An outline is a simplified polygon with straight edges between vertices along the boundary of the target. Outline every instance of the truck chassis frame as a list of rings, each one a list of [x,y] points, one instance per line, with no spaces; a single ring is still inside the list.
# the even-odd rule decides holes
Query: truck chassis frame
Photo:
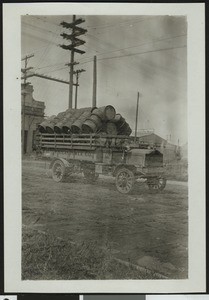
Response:
[[[134,159],[138,157],[133,156],[134,151],[140,154],[140,149],[142,153],[140,159],[155,152],[157,158],[157,154],[163,156],[153,149],[149,149],[149,146],[142,144],[141,148],[135,146],[129,149],[124,142],[127,141],[127,137],[116,136],[112,137],[108,136],[104,142],[104,138],[102,135],[102,144],[100,139],[101,136],[86,136],[84,137],[60,136],[44,134],[39,138],[39,150],[42,154],[40,155],[50,158],[51,160],[49,167],[51,175],[54,181],[59,182],[65,181],[69,175],[83,173],[88,183],[89,182],[95,182],[101,174],[115,177],[116,188],[121,193],[126,194],[131,192],[138,177],[146,180],[146,183],[149,189],[154,192],[161,191],[166,187],[166,179],[163,174],[164,173],[163,166],[146,166],[142,163],[137,163]],[[118,142],[116,146],[116,138]]]

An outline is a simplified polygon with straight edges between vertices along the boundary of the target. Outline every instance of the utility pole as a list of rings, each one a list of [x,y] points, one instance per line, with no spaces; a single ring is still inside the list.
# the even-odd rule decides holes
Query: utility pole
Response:
[[[58,46],[64,49],[70,51],[71,53],[70,63],[68,65],[70,68],[69,92],[69,108],[72,108],[73,92],[73,82],[74,66],[76,63],[74,60],[75,53],[83,54],[86,52],[85,51],[75,48],[85,44],[85,41],[84,41],[76,37],[86,33],[87,31],[86,29],[76,26],[86,21],[80,18],[78,19],[77,20],[75,15],[73,15],[73,18],[71,23],[64,22],[64,21],[60,23],[61,26],[67,29],[71,29],[71,34],[68,34],[64,33],[60,34],[63,38],[71,41],[71,44],[67,45],[63,44]]]
[[[138,120],[138,114],[139,100],[139,91],[137,94],[137,102],[136,111],[136,115],[135,130],[135,141],[136,143],[137,134]]]
[[[93,92],[92,103],[92,107],[96,107],[96,102],[97,86],[97,58],[98,57],[94,56],[93,67]]]
[[[76,84],[75,82],[76,87],[75,94],[75,110],[77,108],[77,104],[78,92],[78,88],[79,84],[78,81],[80,72],[81,73],[86,71],[83,69],[81,69],[79,70],[74,71],[74,73],[76,76]]]
[[[70,67],[69,86],[69,108],[72,108],[72,104],[73,90],[73,77],[74,63],[73,65],[74,61],[74,49],[72,46],[71,53]],[[76,18],[74,14],[73,16],[73,23],[75,22],[75,18]],[[72,34],[74,34],[74,26],[72,29]],[[75,40],[72,40],[72,45],[74,41]]]
[[[22,115],[22,155],[24,154],[25,136],[25,100],[27,92],[26,93],[26,88],[29,83],[27,81],[27,72],[33,68],[31,67],[27,67],[28,63],[28,59],[34,57],[34,54],[30,54],[32,55],[27,55],[23,58],[20,60],[25,62],[24,64],[24,68],[20,70],[23,74],[24,85],[24,89],[22,93],[23,94],[23,98]]]
[[[69,87],[69,81],[68,81],[61,79],[57,78],[47,75],[33,72],[30,74],[25,75],[27,76],[22,76],[21,79],[33,77],[37,77],[53,81],[62,83],[67,84],[68,84]],[[76,85],[74,82],[73,85]],[[27,68],[30,69],[32,68]]]

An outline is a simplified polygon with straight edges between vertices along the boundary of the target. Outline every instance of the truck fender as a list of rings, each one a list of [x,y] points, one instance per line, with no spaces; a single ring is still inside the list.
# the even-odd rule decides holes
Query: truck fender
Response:
[[[60,161],[63,163],[66,169],[66,172],[67,174],[70,168],[70,165],[68,161],[62,158],[53,158],[50,163],[49,166],[49,168],[46,174],[47,174],[48,177],[52,177],[52,167],[55,161],[59,160]]]
[[[52,158],[54,159],[50,162],[49,169],[51,169],[55,161],[58,160],[62,162],[66,168],[69,168],[70,166],[69,162],[66,160],[62,158]]]
[[[116,166],[112,174],[113,174],[114,178],[115,177],[117,172],[118,172],[119,169],[124,168],[128,169],[134,172],[135,173],[136,173],[136,169],[135,166],[123,164],[120,164]]]

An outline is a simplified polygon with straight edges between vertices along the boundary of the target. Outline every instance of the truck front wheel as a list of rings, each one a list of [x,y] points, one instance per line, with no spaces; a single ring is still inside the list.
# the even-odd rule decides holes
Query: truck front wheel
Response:
[[[162,191],[166,186],[166,179],[163,177],[155,177],[153,178],[148,178],[147,181],[148,188],[152,191],[156,192],[158,191]]]

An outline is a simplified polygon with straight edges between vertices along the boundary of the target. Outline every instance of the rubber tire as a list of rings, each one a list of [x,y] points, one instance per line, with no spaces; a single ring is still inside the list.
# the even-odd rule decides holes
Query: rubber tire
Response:
[[[157,192],[156,193],[163,190],[166,186],[166,181],[167,181],[164,177],[160,177],[159,179],[158,177],[158,183],[154,185],[152,184],[147,183],[149,190],[153,192]],[[160,180],[162,180],[162,182],[160,185]]]

